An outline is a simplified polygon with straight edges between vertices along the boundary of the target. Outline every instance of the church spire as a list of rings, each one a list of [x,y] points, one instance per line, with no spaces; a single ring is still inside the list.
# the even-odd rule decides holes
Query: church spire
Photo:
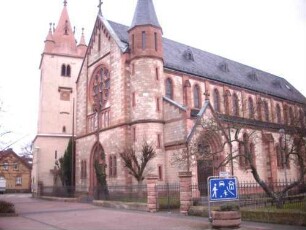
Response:
[[[75,39],[73,31],[69,17],[67,7],[67,0],[64,0],[63,4],[64,4],[59,21],[57,25],[53,34],[53,36],[56,46],[56,50],[53,51],[56,53],[67,54],[72,55],[77,53],[77,48]]]
[[[131,28],[138,26],[150,25],[156,27],[161,28],[160,24],[159,24],[158,20],[152,0],[138,0],[138,1],[134,15],[133,22],[132,20]]]

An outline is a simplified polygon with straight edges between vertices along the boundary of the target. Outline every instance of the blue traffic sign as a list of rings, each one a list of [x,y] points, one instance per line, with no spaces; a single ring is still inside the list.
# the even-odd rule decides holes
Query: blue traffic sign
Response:
[[[237,182],[237,178],[233,177],[234,178],[213,178],[209,179],[209,197],[210,201],[212,201],[233,200],[238,199]]]

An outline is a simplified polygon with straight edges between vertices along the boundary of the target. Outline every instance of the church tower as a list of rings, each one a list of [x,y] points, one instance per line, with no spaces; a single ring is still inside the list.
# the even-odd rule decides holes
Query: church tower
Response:
[[[162,109],[164,91],[163,64],[163,55],[162,30],[157,17],[152,0],[138,0],[132,23],[128,31],[129,35],[130,59],[130,65],[131,75],[130,79],[131,99],[131,137],[132,141],[136,147],[142,146],[144,140],[153,145],[157,151],[157,156],[154,160],[154,165],[153,173],[162,172],[164,167],[163,140],[163,107]],[[159,168],[154,168],[158,165]]]
[[[67,1],[65,0],[63,9],[58,23],[55,29],[51,23],[48,34],[45,41],[45,46],[41,57],[40,68],[41,73],[40,80],[39,108],[37,134],[33,144],[34,156],[32,174],[32,180],[33,188],[36,189],[38,182],[42,182],[46,186],[51,186],[55,184],[54,171],[55,161],[63,155],[67,147],[69,140],[73,136],[74,122],[74,101],[76,90],[75,84],[83,58],[87,49],[83,32],[79,44],[76,41],[67,10]]]

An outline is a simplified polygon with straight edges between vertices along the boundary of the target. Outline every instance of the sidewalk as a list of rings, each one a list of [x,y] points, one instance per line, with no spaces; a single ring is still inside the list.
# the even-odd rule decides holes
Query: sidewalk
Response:
[[[207,218],[199,217],[185,216],[178,213],[161,212],[153,213],[105,208],[98,207],[91,204],[63,202],[55,201],[49,201],[31,198],[30,194],[20,194],[12,195],[1,195],[0,199],[12,202],[14,203],[19,216],[15,217],[0,217],[0,230],[21,230],[26,229],[43,230],[45,229],[50,230],[59,229],[76,230],[83,229],[90,230],[94,229],[109,230],[181,230],[206,230],[211,229],[210,224]],[[263,223],[247,222],[243,221],[240,230],[305,230],[305,227],[268,224]]]

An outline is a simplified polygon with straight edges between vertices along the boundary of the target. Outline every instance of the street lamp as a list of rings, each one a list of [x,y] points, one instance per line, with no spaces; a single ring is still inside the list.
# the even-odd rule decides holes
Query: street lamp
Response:
[[[284,168],[285,183],[287,187],[287,168],[286,151],[286,136],[285,131],[284,129],[280,129],[279,131],[280,137],[280,142],[281,152],[282,164]]]

